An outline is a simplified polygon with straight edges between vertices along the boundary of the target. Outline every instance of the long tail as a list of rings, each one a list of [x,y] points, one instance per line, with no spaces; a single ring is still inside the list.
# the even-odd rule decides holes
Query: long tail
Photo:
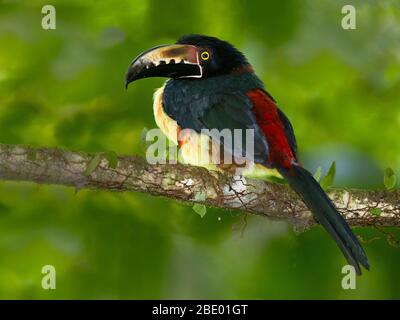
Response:
[[[279,171],[289,184],[300,196],[319,222],[328,232],[333,238],[343,253],[349,264],[353,265],[358,275],[361,274],[360,264],[369,270],[369,263],[366,254],[358,240],[343,217],[339,213],[331,201],[318,183],[309,172],[297,164],[294,164],[290,170],[283,169],[279,169]]]

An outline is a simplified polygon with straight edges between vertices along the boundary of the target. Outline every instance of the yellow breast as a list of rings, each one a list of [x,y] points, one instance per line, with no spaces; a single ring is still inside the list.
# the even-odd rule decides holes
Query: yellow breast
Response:
[[[210,137],[204,135],[198,134],[192,131],[190,136],[179,137],[181,141],[180,146],[180,150],[183,161],[186,163],[199,166],[204,166],[210,169],[215,168],[215,166],[211,166],[209,162],[209,158],[204,156],[203,149],[206,147],[208,154],[209,150]],[[176,145],[178,145],[178,134],[184,135],[184,132],[181,132],[177,122],[167,115],[164,110],[162,100],[165,84],[161,88],[157,89],[154,95],[154,101],[153,108],[155,120],[157,125],[167,137],[171,141]],[[217,148],[212,144],[211,148]]]
[[[165,86],[164,84],[161,88],[157,89],[154,95],[154,99],[153,108],[155,120],[157,125],[167,137],[171,141],[177,145],[178,143],[177,139],[178,133],[179,128],[175,120],[169,117],[164,111],[162,103],[162,99]]]

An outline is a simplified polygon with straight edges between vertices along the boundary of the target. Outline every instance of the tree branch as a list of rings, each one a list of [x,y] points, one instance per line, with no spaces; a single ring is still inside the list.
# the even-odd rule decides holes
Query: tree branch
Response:
[[[29,147],[4,145],[0,145],[0,180],[27,181],[44,184],[54,184],[74,187],[78,190],[82,188],[101,189],[116,191],[136,191],[193,203],[195,202],[228,210],[235,209],[275,219],[283,219],[292,223],[297,230],[303,230],[316,223],[298,196],[287,186],[253,179],[234,177],[218,172],[209,171],[203,168],[179,164],[173,165],[150,165],[142,158],[134,156],[120,156],[113,169],[105,154],[97,155],[68,151],[57,148],[41,148],[33,149]],[[340,190],[330,190],[329,195],[350,224],[354,226],[400,226],[400,190],[389,191],[385,190],[370,191],[364,190],[346,189]]]

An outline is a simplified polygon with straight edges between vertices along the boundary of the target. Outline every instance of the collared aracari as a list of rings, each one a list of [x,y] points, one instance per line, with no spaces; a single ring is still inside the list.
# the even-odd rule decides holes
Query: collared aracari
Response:
[[[216,38],[202,35],[189,35],[181,37],[175,44],[155,47],[139,55],[130,65],[126,77],[126,85],[138,79],[149,77],[166,77],[171,78],[154,94],[154,111],[156,123],[169,139],[180,145],[183,157],[186,161],[195,165],[201,165],[192,158],[198,152],[192,143],[178,138],[180,130],[192,129],[200,136],[203,129],[254,129],[254,149],[253,160],[257,166],[267,169],[276,169],[299,195],[318,221],[327,231],[336,242],[347,260],[355,269],[357,274],[361,274],[360,264],[369,270],[369,263],[363,248],[345,220],[338,212],[334,205],[315,179],[298,161],[296,140],[292,126],[288,119],[277,106],[276,102],[266,90],[261,80],[257,77],[245,56],[229,43]],[[224,141],[220,137],[208,136],[213,145],[223,148]]]

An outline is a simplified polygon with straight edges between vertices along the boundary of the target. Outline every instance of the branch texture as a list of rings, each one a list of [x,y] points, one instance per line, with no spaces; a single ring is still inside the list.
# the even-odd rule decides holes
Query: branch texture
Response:
[[[103,189],[114,191],[136,191],[158,196],[162,196],[186,202],[199,203],[229,210],[234,209],[275,219],[283,219],[292,223],[297,230],[301,231],[315,224],[315,220],[297,195],[288,186],[241,177],[235,177],[201,168],[179,164],[173,165],[149,165],[144,158],[133,156],[121,156],[113,161],[105,154],[91,154],[64,150],[57,148],[41,148],[33,149],[29,147],[0,145],[0,180],[26,181],[44,184],[54,184],[74,187],[78,190],[82,188]],[[334,189],[328,193],[340,211],[352,226],[400,226],[400,190],[389,191],[385,190],[372,191],[349,189]]]

